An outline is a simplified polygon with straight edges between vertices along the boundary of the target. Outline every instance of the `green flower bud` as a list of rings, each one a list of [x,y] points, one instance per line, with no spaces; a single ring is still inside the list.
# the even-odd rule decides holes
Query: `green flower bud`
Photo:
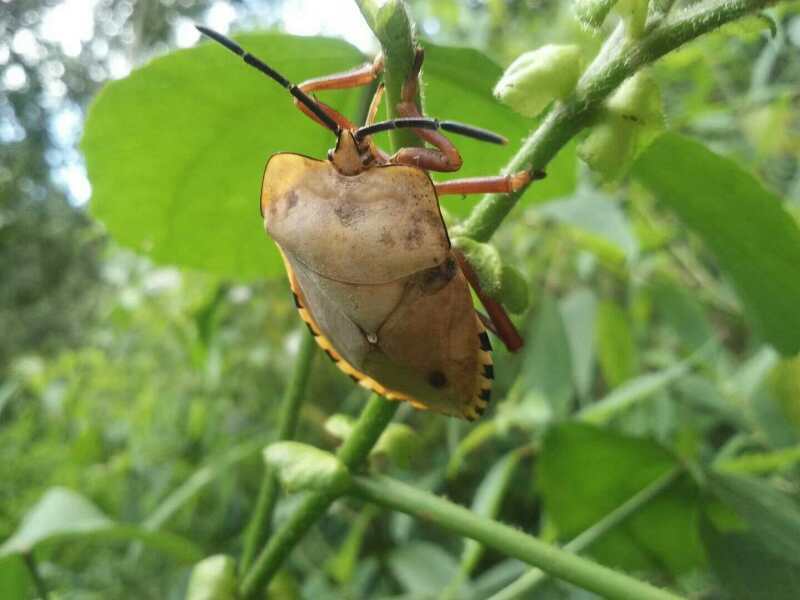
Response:
[[[204,559],[196,564],[192,570],[187,589],[186,600],[235,600],[237,596],[236,564],[233,558],[223,555],[215,555]]]
[[[528,307],[530,299],[529,287],[527,281],[517,269],[508,265],[504,265],[502,271],[502,303],[512,314],[522,314]]]
[[[632,162],[633,158],[634,138],[634,126],[615,117],[610,117],[593,127],[590,133],[578,146],[578,156],[589,165],[592,170],[602,175],[605,179],[614,180],[623,175]]]
[[[299,442],[284,441],[271,444],[264,451],[265,462],[277,471],[279,479],[284,487],[289,493],[293,492],[318,489],[324,489],[339,492],[344,491],[349,485],[350,477],[347,468],[333,454]]]
[[[610,180],[616,179],[624,174],[641,151],[655,139],[664,128],[664,121],[662,101],[658,84],[647,72],[640,71],[625,81],[606,102],[606,112],[601,122],[594,126],[589,135],[578,147],[578,155],[594,170]]]
[[[532,117],[540,113],[555,99],[563,98],[573,91],[581,73],[581,49],[575,45],[554,45],[550,44],[521,55],[509,66],[495,87],[494,93],[497,98],[521,114]]]
[[[640,37],[644,31],[647,19],[648,13],[649,0],[618,0],[615,11],[618,12],[625,23],[627,33],[629,37],[636,38]]]
[[[574,0],[574,12],[579,21],[585,26],[593,28],[599,28],[604,22],[610,11],[617,2],[617,0]]]

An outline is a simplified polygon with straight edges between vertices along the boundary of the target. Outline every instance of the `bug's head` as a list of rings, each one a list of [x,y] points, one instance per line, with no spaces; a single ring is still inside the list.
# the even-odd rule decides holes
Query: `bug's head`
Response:
[[[328,158],[333,164],[339,173],[346,175],[355,175],[367,169],[375,164],[377,160],[373,147],[368,138],[357,138],[357,130],[342,129],[338,134],[336,146],[328,151]]]

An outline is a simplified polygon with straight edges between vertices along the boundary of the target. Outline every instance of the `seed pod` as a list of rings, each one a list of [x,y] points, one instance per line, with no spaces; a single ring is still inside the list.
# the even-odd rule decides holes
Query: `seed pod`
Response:
[[[559,45],[549,44],[521,55],[509,66],[495,87],[494,93],[497,98],[521,114],[532,117],[540,113],[554,100],[563,98],[573,91],[581,72],[581,49],[575,45]]]

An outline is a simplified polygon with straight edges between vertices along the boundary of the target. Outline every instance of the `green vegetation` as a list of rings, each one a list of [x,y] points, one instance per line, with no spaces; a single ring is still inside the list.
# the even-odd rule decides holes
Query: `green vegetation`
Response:
[[[488,292],[509,304],[527,345],[513,356],[496,343],[492,408],[477,423],[460,422],[367,395],[319,354],[295,312],[279,255],[258,218],[257,197],[265,159],[278,150],[323,157],[333,137],[294,109],[286,92],[211,43],[166,52],[183,18],[203,20],[214,2],[109,1],[98,7],[95,40],[78,55],[42,35],[31,55],[24,31],[40,33],[48,2],[12,3],[0,20],[11,42],[0,46],[8,97],[0,102],[3,119],[0,177],[0,329],[0,588],[3,598],[372,599],[653,598],[794,599],[800,596],[800,88],[800,2],[754,0],[521,2],[507,0],[355,3],[386,54],[387,114],[412,61],[414,36],[425,49],[422,96],[426,114],[483,126],[509,137],[507,148],[458,139],[465,166],[455,177],[544,169],[548,176],[516,194],[442,200],[454,242],[474,258]],[[273,32],[235,35],[238,42],[295,81],[349,68],[370,59],[344,39]],[[51,103],[55,78],[84,122],[81,146],[93,192],[87,209],[77,205],[56,176],[73,143],[50,124],[65,115]],[[371,89],[320,93],[319,97],[355,120],[363,117]],[[127,77],[108,82],[109,55],[124,52],[140,65]],[[405,130],[378,138],[386,150],[419,142]],[[285,6],[279,1],[259,5],[278,22]],[[238,23],[245,29],[252,9],[240,8]],[[501,67],[530,52],[505,74]]]

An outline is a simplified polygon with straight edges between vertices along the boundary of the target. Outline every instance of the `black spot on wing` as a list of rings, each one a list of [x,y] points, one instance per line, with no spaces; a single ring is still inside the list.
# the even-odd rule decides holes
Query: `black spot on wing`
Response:
[[[483,366],[483,375],[486,379],[493,380],[494,378],[494,372],[493,365],[491,364],[486,364],[484,365]]]

